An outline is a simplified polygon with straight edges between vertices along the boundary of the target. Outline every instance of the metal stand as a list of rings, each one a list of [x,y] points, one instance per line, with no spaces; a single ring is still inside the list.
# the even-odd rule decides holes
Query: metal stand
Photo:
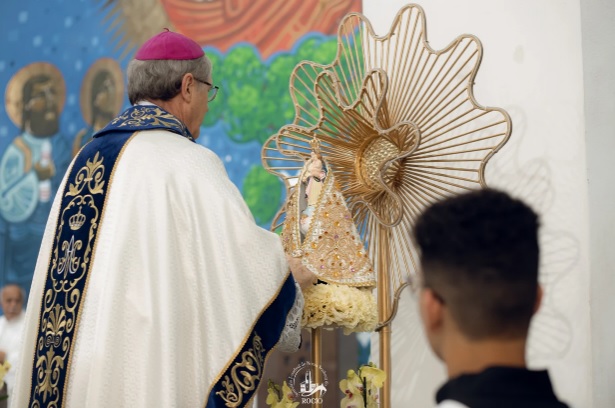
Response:
[[[321,367],[322,365],[322,337],[321,328],[311,329],[311,343],[312,347],[311,350],[312,357],[312,361],[316,366]],[[323,380],[321,370],[317,368],[314,372],[314,380],[317,384],[321,384]],[[313,402],[312,405],[313,408],[322,408],[322,404],[317,402]]]
[[[378,316],[380,323],[389,319],[391,306],[390,283],[388,274],[389,254],[389,230],[382,228],[379,235],[378,264],[378,282],[377,286]],[[390,408],[391,400],[391,384],[392,380],[391,359],[390,343],[391,339],[391,329],[390,324],[381,328],[379,335],[380,345],[379,349],[380,367],[386,374],[386,380],[380,392],[380,406],[383,408]]]

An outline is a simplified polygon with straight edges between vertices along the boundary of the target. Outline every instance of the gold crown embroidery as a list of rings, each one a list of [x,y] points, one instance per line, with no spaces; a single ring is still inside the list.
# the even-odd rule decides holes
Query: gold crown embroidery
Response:
[[[82,227],[86,220],[86,216],[81,213],[81,209],[82,207],[80,205],[78,213],[74,215],[69,218],[69,225],[70,229],[74,231],[78,230]]]

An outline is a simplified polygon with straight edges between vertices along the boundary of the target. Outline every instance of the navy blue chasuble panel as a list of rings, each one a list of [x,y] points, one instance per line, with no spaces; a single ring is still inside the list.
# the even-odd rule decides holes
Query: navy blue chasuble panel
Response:
[[[61,407],[63,403],[72,348],[81,306],[86,293],[89,269],[91,269],[98,231],[102,222],[105,198],[109,189],[111,174],[119,154],[133,132],[122,132],[109,140],[97,139],[86,145],[76,159],[70,171],[62,196],[62,202],[57,221],[54,239],[41,306],[38,335],[32,370],[32,385],[29,407]]]
[[[104,218],[104,204],[112,182],[113,171],[124,148],[135,133],[140,130],[163,129],[179,134],[192,141],[192,137],[184,124],[172,115],[156,106],[133,106],[115,119],[79,152],[71,168],[62,194],[60,210],[57,219],[44,290],[42,297],[37,338],[34,353],[29,407],[63,407],[69,373],[72,350],[78,326],[80,310],[87,292],[89,273],[94,262],[97,236]]]
[[[268,355],[279,340],[286,323],[286,317],[293,307],[296,294],[296,287],[294,278],[289,274],[278,295],[267,307],[259,317],[246,341],[213,385],[206,403],[206,408],[244,407],[251,401],[260,382],[264,369],[265,362]]]

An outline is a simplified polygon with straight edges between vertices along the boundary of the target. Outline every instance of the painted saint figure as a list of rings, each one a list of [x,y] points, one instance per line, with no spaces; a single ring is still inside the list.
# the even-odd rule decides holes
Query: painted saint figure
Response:
[[[82,82],[80,101],[82,111],[84,119],[88,126],[80,131],[76,136],[73,142],[72,154],[73,158],[85,144],[92,140],[94,134],[100,130],[120,112],[122,105],[124,88],[123,85],[123,77],[120,66],[115,60],[108,58],[103,58],[96,61],[90,68],[86,74]]]
[[[0,160],[0,214],[6,227],[4,247],[0,249],[4,254],[3,272],[6,279],[26,284],[31,279],[45,225],[51,206],[51,199],[58,186],[60,174],[68,165],[69,155],[64,140],[58,136],[60,114],[64,103],[65,87],[62,75],[52,64],[37,62],[22,68],[11,80],[7,86],[6,97],[6,109],[9,116],[22,131],[4,151]]]

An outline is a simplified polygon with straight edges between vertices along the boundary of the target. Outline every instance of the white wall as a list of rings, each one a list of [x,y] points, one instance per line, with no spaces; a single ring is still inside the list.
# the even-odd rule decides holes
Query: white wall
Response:
[[[615,213],[612,208],[615,201],[615,173],[613,163],[613,154],[615,150],[615,34],[615,2],[608,0],[581,0],[581,11],[585,92],[585,129],[589,191],[590,229],[590,297],[592,333],[594,407],[615,407],[615,325],[612,314],[615,309],[615,251],[613,247],[615,240]]]
[[[532,367],[549,367],[558,395],[576,407],[615,407],[613,384],[615,380],[615,325],[607,320],[607,310],[615,310],[615,279],[609,268],[615,265],[615,251],[601,237],[614,237],[613,215],[609,208],[613,198],[612,177],[614,159],[607,157],[615,143],[613,73],[615,69],[613,23],[615,19],[612,1],[568,0],[425,0],[420,3],[427,16],[427,38],[434,49],[442,49],[457,36],[466,33],[477,35],[483,44],[483,60],[475,82],[475,96],[480,104],[505,108],[512,116],[513,130],[510,141],[489,163],[486,174],[489,185],[507,190],[531,203],[543,215],[541,279],[546,289],[544,307],[533,323],[528,355]],[[425,392],[431,396],[443,375],[433,368],[434,362],[423,362],[428,379],[422,378],[423,385],[406,392],[400,388],[409,377],[407,367],[416,364],[417,346],[413,344],[404,355],[400,344],[412,337],[416,319],[394,324],[394,375],[393,406],[425,406]],[[380,35],[386,32],[394,15],[407,2],[396,0],[364,0],[364,12]],[[413,316],[411,307],[407,305],[406,315]],[[588,99],[584,111],[584,90]],[[590,123],[585,127],[585,111]],[[584,57],[586,66],[585,79],[583,71]],[[590,251],[590,219],[592,247]],[[586,160],[586,129],[588,143]],[[601,49],[608,43],[610,50]]]

